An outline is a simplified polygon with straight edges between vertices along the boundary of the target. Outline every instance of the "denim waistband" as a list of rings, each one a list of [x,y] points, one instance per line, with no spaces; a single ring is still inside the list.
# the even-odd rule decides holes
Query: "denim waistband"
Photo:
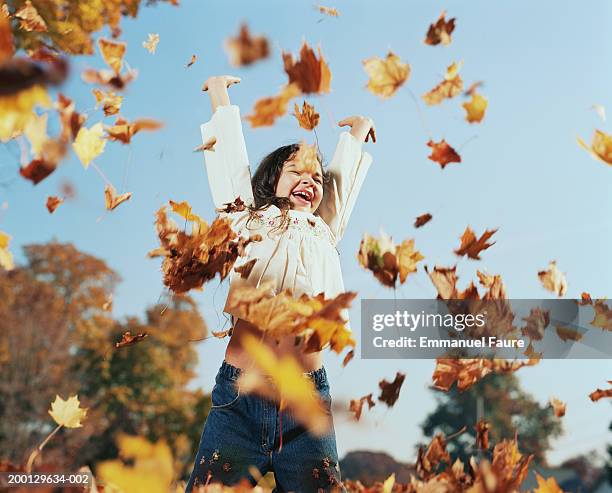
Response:
[[[219,375],[231,380],[237,380],[240,375],[243,371],[243,369],[234,366],[223,360],[218,372]],[[303,375],[309,377],[317,387],[327,383],[327,375],[324,365],[320,368],[309,372],[304,372]],[[264,378],[270,378],[272,377],[264,375]]]

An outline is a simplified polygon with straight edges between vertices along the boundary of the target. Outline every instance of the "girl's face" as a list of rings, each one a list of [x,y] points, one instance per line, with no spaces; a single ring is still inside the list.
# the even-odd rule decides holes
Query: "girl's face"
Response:
[[[298,160],[294,156],[285,162],[276,186],[276,196],[281,197],[288,197],[292,205],[292,209],[307,212],[314,213],[320,205],[323,194],[323,178],[321,165],[318,161],[316,166],[308,165]]]

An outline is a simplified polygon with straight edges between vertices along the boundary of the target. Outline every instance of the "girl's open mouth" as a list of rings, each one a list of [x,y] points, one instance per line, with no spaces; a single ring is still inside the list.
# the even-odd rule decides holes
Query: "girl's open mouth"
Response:
[[[292,195],[296,201],[299,205],[307,206],[311,206],[311,202],[313,197],[313,193],[309,190],[299,190],[292,193]]]

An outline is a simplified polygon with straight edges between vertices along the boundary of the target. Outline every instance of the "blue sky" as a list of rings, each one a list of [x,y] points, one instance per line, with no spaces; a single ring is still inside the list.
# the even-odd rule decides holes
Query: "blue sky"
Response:
[[[14,142],[0,151],[0,229],[12,235],[11,251],[22,261],[21,245],[58,239],[106,260],[123,278],[114,299],[115,315],[139,314],[163,292],[158,260],[147,259],[145,253],[157,245],[153,213],[168,200],[188,200],[199,214],[211,219],[214,212],[201,154],[191,152],[200,142],[199,125],[211,118],[208,96],[199,89],[209,75],[228,73],[242,77],[242,84],[231,88],[231,99],[247,115],[259,97],[276,94],[287,79],[282,69],[281,49],[298,53],[302,39],[321,47],[332,71],[332,94],[308,99],[322,115],[317,134],[325,157],[330,159],[340,131],[334,123],[351,114],[366,114],[375,120],[378,143],[365,145],[374,160],[340,249],[346,287],[364,298],[386,298],[394,295],[358,266],[355,256],[363,233],[377,234],[381,227],[395,239],[414,238],[427,266],[457,264],[461,283],[466,286],[479,269],[502,275],[510,298],[548,298],[536,275],[554,259],[567,275],[570,299],[585,290],[598,297],[610,296],[612,289],[612,226],[610,221],[612,169],[593,159],[575,143],[577,134],[589,142],[595,128],[611,132],[590,107],[596,103],[612,109],[612,35],[607,25],[612,8],[607,2],[495,2],[381,1],[341,0],[326,5],[339,9],[340,18],[324,18],[310,2],[184,1],[178,9],[167,5],[143,9],[137,20],[124,20],[122,39],[128,42],[127,60],[140,74],[128,89],[121,113],[128,118],[151,117],[165,121],[164,129],[153,134],[138,134],[129,148],[112,142],[96,163],[120,191],[133,191],[132,199],[111,213],[104,212],[103,181],[92,168],[85,171],[73,154],[55,173],[36,187],[15,175],[18,151]],[[415,460],[413,445],[420,437],[419,425],[436,403],[429,388],[433,361],[352,361],[345,370],[334,353],[324,356],[336,402],[377,391],[379,378],[392,379],[397,369],[408,374],[399,400],[392,410],[378,405],[355,426],[339,414],[335,421],[340,455],[355,449],[386,450],[400,460]],[[612,377],[612,363],[604,360],[582,361],[546,361],[518,372],[522,385],[543,404],[553,395],[569,403],[562,436],[549,456],[552,463],[591,449],[604,451],[611,415],[609,402],[591,403],[586,395]],[[461,73],[467,85],[482,79],[481,93],[489,99],[489,109],[481,126],[465,123],[461,97],[427,108],[419,97],[440,81],[449,63],[464,61]],[[361,61],[372,56],[384,57],[389,49],[411,65],[411,77],[392,99],[383,102],[364,89],[367,79]],[[252,32],[270,37],[272,57],[249,68],[233,69],[221,45],[227,36],[237,34],[241,21],[248,21]],[[245,122],[245,137],[252,166],[275,147],[311,135],[298,127],[293,117],[287,115],[270,128],[251,130]],[[89,114],[88,126],[103,119],[100,109],[95,112],[91,87],[82,83],[78,75],[83,68],[104,66],[97,56],[76,58],[71,79],[62,90],[76,101],[77,108]],[[467,224],[478,233],[497,226],[496,244],[484,253],[480,262],[457,258],[453,253]],[[209,339],[198,346],[200,361],[196,385],[210,391],[227,342]],[[213,282],[195,296],[211,329],[220,328],[226,286]],[[423,45],[424,33],[443,8],[458,21],[450,47]],[[460,152],[463,162],[442,169],[428,159],[428,139],[445,139]],[[436,294],[423,269],[396,292],[398,297],[427,298]],[[43,203],[67,179],[76,186],[78,197],[49,215]],[[161,35],[156,55],[149,54],[141,45],[149,32]],[[434,220],[417,231],[412,226],[415,216],[431,211]],[[359,336],[359,302],[355,302],[350,321]],[[193,53],[199,58],[190,69],[184,68]],[[52,120],[51,133],[58,130],[58,121]]]

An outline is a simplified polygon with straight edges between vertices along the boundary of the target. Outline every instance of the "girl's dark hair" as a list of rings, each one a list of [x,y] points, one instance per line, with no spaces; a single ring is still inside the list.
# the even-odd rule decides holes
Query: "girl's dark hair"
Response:
[[[295,143],[282,146],[273,151],[263,158],[251,180],[254,198],[254,205],[249,207],[251,214],[273,205],[277,207],[281,210],[282,216],[281,226],[289,222],[288,211],[291,207],[291,203],[289,197],[276,197],[276,188],[281,175],[284,164],[293,157],[300,147],[300,143]],[[323,169],[323,160],[321,155],[317,150],[317,156],[322,169],[323,179],[324,184],[329,178],[329,173]]]

